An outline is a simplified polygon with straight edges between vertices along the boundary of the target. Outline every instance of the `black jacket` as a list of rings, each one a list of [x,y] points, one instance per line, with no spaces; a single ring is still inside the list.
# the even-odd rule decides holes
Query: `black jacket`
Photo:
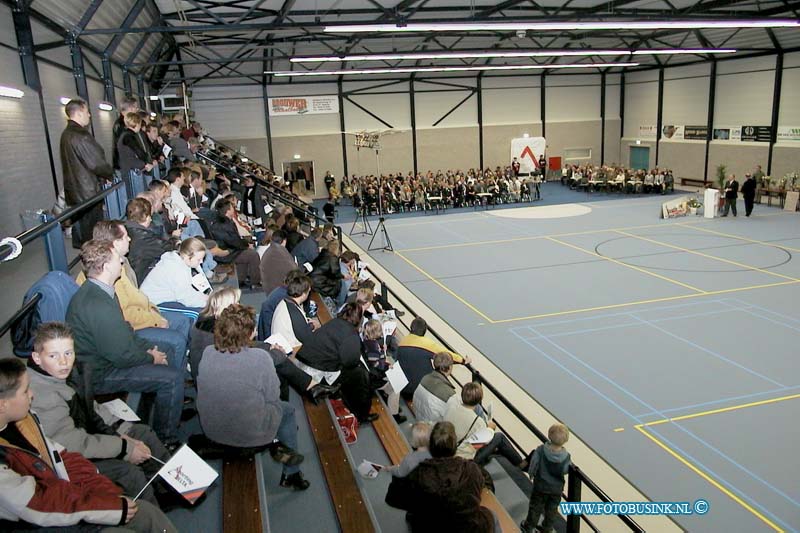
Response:
[[[123,132],[127,129],[124,123],[124,118],[121,114],[114,123],[112,130],[112,160],[114,169],[119,169],[119,154],[117,146],[118,141]]]
[[[313,269],[310,275],[314,290],[320,294],[335,299],[338,295],[341,288],[341,281],[343,278],[340,268],[339,259],[326,250],[322,250],[312,264]]]
[[[147,275],[159,260],[162,254],[173,249],[169,241],[160,238],[156,232],[133,221],[129,221],[125,224],[131,241],[128,255],[128,259],[140,283],[143,282]]]
[[[735,199],[738,197],[739,183],[735,179],[731,182],[726,181],[724,194],[726,199]]]
[[[146,164],[150,163],[152,160],[138,133],[126,128],[120,135],[117,141],[118,165],[124,177],[130,170],[140,170],[144,168]]]
[[[297,356],[298,360],[318,370],[333,372],[345,369],[351,369],[360,365],[361,353],[361,340],[356,328],[346,321],[340,318],[334,318],[325,324],[311,335],[306,338]]]
[[[102,180],[110,180],[113,176],[113,168],[106,161],[103,149],[92,136],[88,129],[70,120],[61,136],[60,143],[60,152],[64,183],[65,199],[68,205],[76,205],[93,197],[100,191],[100,185]]]
[[[310,264],[319,256],[319,242],[309,236],[297,244],[292,250],[292,252],[296,260],[299,267],[303,267],[303,264],[307,262]]]
[[[286,249],[291,253],[297,245],[305,238],[300,232],[296,231],[291,231],[293,232],[289,232],[286,238]]]
[[[757,185],[755,179],[751,177],[751,178],[746,179],[744,183],[741,187],[741,192],[744,198],[749,198],[751,199],[755,197]]]
[[[234,222],[226,217],[219,217],[211,223],[211,228],[212,237],[220,248],[230,252],[227,256],[215,258],[218,263],[228,264],[233,263],[238,255],[249,247],[249,243],[239,235],[236,225]]]

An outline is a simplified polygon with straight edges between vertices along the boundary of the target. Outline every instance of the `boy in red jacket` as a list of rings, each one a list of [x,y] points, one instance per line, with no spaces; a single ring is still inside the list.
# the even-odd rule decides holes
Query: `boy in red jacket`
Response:
[[[119,527],[118,531],[157,532],[177,532],[175,528],[161,511],[147,502],[137,502],[122,494],[122,490],[107,478],[97,473],[96,467],[79,454],[70,452],[46,438],[36,417],[29,411],[32,399],[26,367],[18,358],[2,358],[0,362],[0,530],[34,527],[60,527],[87,524],[95,524]]]

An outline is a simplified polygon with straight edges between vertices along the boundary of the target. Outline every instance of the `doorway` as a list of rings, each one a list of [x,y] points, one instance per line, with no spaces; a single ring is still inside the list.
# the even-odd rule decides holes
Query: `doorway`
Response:
[[[649,168],[649,153],[650,149],[649,147],[635,146],[630,146],[630,168],[636,170],[642,169],[647,171]]]
[[[314,161],[292,161],[282,163],[283,176],[286,183],[289,183],[292,192],[298,195],[304,195],[314,197],[315,189]]]

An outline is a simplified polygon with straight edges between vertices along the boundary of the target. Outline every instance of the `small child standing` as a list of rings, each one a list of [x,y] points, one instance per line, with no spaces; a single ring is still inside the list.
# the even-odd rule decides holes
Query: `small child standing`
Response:
[[[534,529],[547,533],[555,531],[553,526],[558,513],[558,506],[565,483],[564,479],[570,464],[570,454],[562,447],[569,440],[569,431],[567,427],[561,424],[553,424],[548,431],[549,442],[539,446],[534,452],[530,461],[529,472],[533,482],[533,488],[527,517],[520,525],[522,533],[532,533]],[[537,526],[539,518],[544,513],[544,520],[541,527]]]

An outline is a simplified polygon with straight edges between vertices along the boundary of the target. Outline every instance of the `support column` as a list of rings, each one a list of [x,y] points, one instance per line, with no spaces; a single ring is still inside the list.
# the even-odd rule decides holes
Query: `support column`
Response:
[[[776,57],[774,87],[772,107],[771,128],[771,133],[768,154],[767,168],[766,175],[771,176],[772,170],[773,152],[774,146],[777,140],[777,132],[779,119],[782,82],[782,76],[784,57],[782,50]]]
[[[664,71],[663,67],[659,68],[658,83],[658,91],[657,114],[657,122],[656,126],[657,130],[656,135],[655,158],[655,166],[658,167],[659,163],[659,150],[661,137],[663,108]]]
[[[340,76],[337,82],[338,94],[339,110],[340,126],[341,138],[342,158],[344,175],[348,175],[347,149],[346,144],[345,122],[344,111],[344,103],[342,83],[342,77]]]
[[[600,103],[601,131],[600,154],[600,162],[601,166],[604,165],[605,155],[605,141],[606,119],[606,71],[601,72]]]
[[[416,177],[418,170],[417,139],[416,124],[415,101],[414,74],[412,73],[409,83],[410,105],[410,118],[411,122],[412,144],[413,168],[414,176]]]
[[[141,76],[137,76],[137,90],[139,97],[139,105],[141,109],[149,109],[149,99],[147,94],[146,94],[144,78],[140,75]]]
[[[546,137],[546,128],[545,130],[546,122],[546,73],[543,71],[541,75],[540,105],[540,118],[542,126],[542,137]]]
[[[52,146],[50,139],[49,129],[37,61],[34,52],[34,43],[30,19],[29,2],[25,0],[17,0],[12,7],[12,16],[25,84],[36,92],[38,96],[43,127],[55,196],[57,198],[59,194],[59,187],[56,172]]]
[[[713,129],[715,109],[716,76],[717,64],[716,59],[712,59],[710,68],[708,104],[707,125],[707,131],[705,148],[704,171],[703,177],[704,185],[708,182],[708,167],[710,148],[710,143],[713,137]]]
[[[102,64],[104,88],[104,99],[116,107],[116,101],[113,80],[113,72],[111,66],[110,58],[104,55],[101,60]]]
[[[263,78],[262,90],[264,110],[265,128],[267,140],[268,157],[270,168],[273,172],[277,172],[275,167],[272,143],[271,124],[269,113],[269,102],[268,89],[266,81],[266,74]]]
[[[483,124],[482,101],[482,72],[479,72],[477,78],[477,115],[478,129],[479,151],[479,168],[484,169],[484,157],[483,134]]]
[[[124,91],[126,96],[132,96],[132,84],[130,74],[127,68],[123,68],[123,83]]]
[[[620,100],[619,104],[621,125],[620,126],[620,138],[624,137],[625,111],[625,74],[623,71],[620,75]]]

